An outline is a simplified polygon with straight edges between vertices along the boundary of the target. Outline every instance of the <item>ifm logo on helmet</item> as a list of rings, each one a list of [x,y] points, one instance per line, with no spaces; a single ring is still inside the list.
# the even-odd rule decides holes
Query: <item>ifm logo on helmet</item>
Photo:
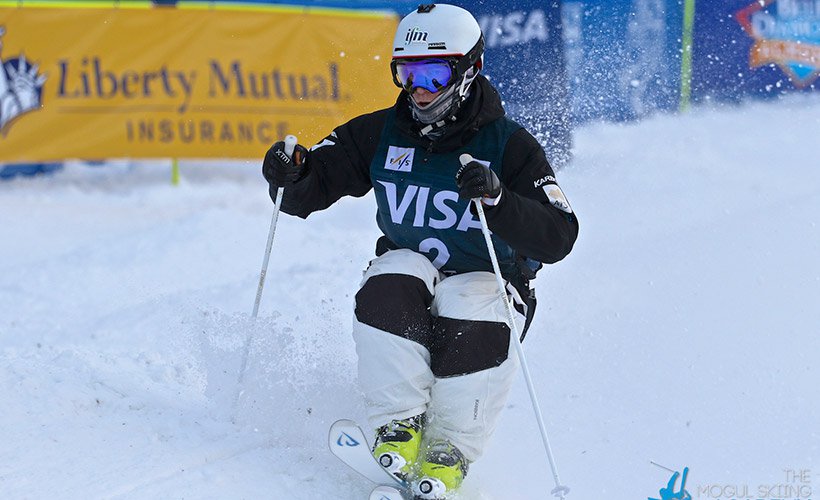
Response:
[[[413,43],[427,43],[428,32],[424,31],[417,27],[412,27],[414,28],[409,29],[406,35],[405,40],[405,46]]]

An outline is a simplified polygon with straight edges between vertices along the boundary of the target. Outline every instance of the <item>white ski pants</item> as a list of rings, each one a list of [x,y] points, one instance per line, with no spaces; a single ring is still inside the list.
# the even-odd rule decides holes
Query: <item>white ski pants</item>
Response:
[[[473,461],[480,457],[495,427],[518,368],[518,361],[507,323],[506,306],[499,297],[497,281],[491,272],[474,272],[443,277],[424,255],[405,249],[389,251],[371,262],[356,298],[356,314],[353,331],[358,357],[359,384],[364,394],[371,426],[377,428],[395,419],[401,419],[427,412],[428,422],[423,435],[427,439],[446,439],[459,448],[468,460]],[[518,315],[519,333],[524,318]]]

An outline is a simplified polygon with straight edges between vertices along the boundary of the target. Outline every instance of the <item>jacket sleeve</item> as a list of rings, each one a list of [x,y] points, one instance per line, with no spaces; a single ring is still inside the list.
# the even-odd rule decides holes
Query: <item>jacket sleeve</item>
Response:
[[[569,254],[577,237],[579,227],[577,218],[557,183],[554,172],[549,164],[542,148],[535,138],[524,129],[520,129],[509,138],[504,152],[501,177],[503,186],[502,197],[498,204],[485,210],[489,229],[501,238],[522,255],[544,263],[555,263]]]
[[[385,121],[387,109],[360,116],[338,127],[329,135],[310,149],[307,161],[307,173],[296,182],[286,187],[283,194],[282,209],[285,213],[305,218],[313,212],[325,209],[344,196],[363,197],[372,187],[369,172],[370,164],[375,154]],[[269,191],[272,200],[276,198],[277,186],[271,183]]]

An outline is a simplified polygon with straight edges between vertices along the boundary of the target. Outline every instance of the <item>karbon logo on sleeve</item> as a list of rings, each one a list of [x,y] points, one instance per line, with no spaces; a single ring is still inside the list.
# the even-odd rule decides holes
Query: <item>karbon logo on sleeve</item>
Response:
[[[391,170],[401,172],[411,172],[414,158],[414,148],[403,148],[395,146],[389,146],[388,152],[384,168],[387,170]]]
[[[46,75],[39,74],[39,66],[28,62],[24,54],[8,59],[3,59],[3,47],[2,38],[5,33],[5,28],[0,25],[0,137],[5,137],[15,119],[27,113],[40,109],[42,105],[42,88],[46,80]]]

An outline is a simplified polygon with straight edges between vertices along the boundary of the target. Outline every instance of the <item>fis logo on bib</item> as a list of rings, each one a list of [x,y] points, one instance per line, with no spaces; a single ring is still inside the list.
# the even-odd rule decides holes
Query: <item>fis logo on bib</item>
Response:
[[[404,148],[393,146],[389,146],[387,157],[384,168],[387,170],[391,170],[399,172],[411,172],[414,158],[414,148]]]
[[[26,113],[40,109],[42,102],[42,88],[46,80],[46,76],[38,74],[40,68],[36,65],[30,65],[23,54],[16,57],[3,60],[3,50],[2,37],[5,33],[5,28],[0,25],[0,137],[4,137],[8,132],[12,121]]]

